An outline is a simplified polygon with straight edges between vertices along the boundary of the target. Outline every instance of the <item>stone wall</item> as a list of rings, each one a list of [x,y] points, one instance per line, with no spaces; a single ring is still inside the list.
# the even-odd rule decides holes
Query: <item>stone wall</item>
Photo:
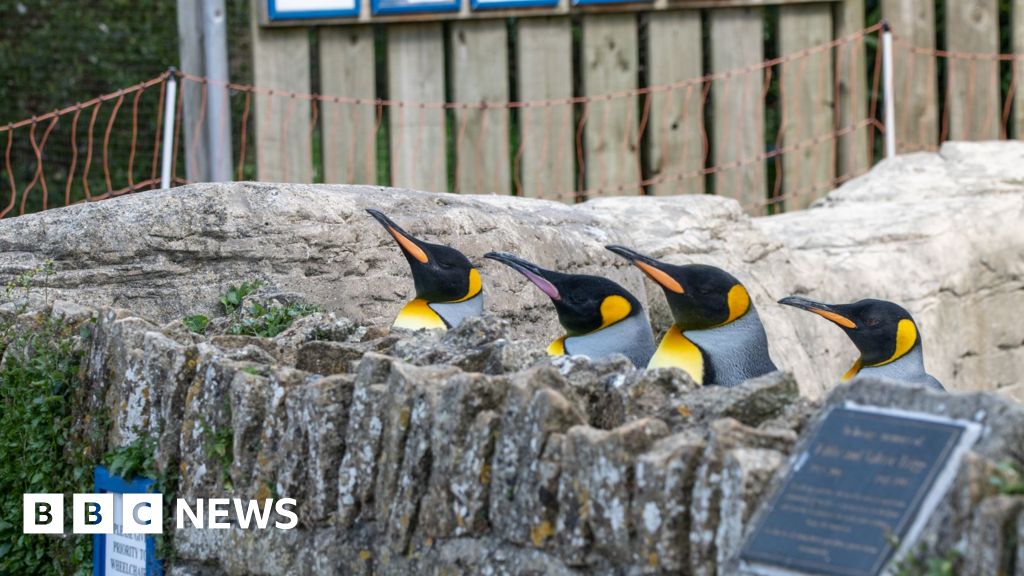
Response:
[[[482,267],[488,310],[510,321],[513,336],[546,343],[560,334],[548,300],[512,271],[480,258],[488,250],[510,250],[552,268],[606,275],[621,282],[648,304],[656,329],[665,329],[669,318],[660,290],[602,245],[620,242],[672,262],[705,262],[725,267],[746,283],[766,325],[776,364],[795,373],[804,396],[821,397],[858,355],[841,331],[821,319],[774,304],[781,297],[797,293],[831,302],[877,297],[900,301],[914,314],[922,329],[928,369],[953,390],[1006,390],[1010,395],[1024,395],[1016,376],[1024,366],[1024,333],[1018,320],[1024,293],[1024,142],[946,144],[940,153],[907,155],[881,164],[865,176],[851,181],[809,210],[762,218],[747,218],[733,200],[711,196],[607,198],[572,206],[525,198],[428,194],[378,187],[246,183],[206,184],[130,195],[102,202],[78,205],[0,222],[0,279],[7,280],[52,258],[57,271],[48,288],[64,300],[121,306],[161,322],[215,309],[218,295],[230,284],[257,278],[367,325],[386,326],[413,291],[405,262],[391,240],[362,209],[378,207],[423,239],[457,246]]]
[[[735,555],[761,501],[771,492],[800,437],[822,414],[822,403],[801,398],[794,378],[778,372],[730,389],[697,387],[680,370],[637,371],[622,357],[594,363],[581,358],[550,359],[530,342],[511,338],[508,323],[492,317],[470,320],[449,333],[388,334],[327,313],[304,318],[276,338],[191,334],[179,320],[159,326],[122,309],[94,309],[58,301],[49,311],[27,313],[21,327],[46,312],[83,328],[83,426],[106,426],[93,453],[128,444],[145,435],[156,440],[157,475],[181,497],[297,498],[299,527],[293,530],[171,530],[169,574],[181,576],[308,574],[736,574]],[[883,382],[859,381],[836,388],[826,405],[848,401],[929,412],[982,423],[982,438],[964,461],[953,488],[936,511],[914,552],[924,558],[952,558],[970,574],[1024,573],[1024,563],[1014,561],[1023,497],[1002,495],[990,480],[1003,460],[1024,461],[1024,408],[993,394],[948,395]]]

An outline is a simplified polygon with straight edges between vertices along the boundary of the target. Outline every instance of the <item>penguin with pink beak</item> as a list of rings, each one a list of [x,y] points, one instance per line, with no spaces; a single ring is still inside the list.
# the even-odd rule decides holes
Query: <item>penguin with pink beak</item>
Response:
[[[512,254],[501,252],[489,252],[484,257],[505,264],[524,276],[551,300],[566,334],[552,342],[547,350],[550,355],[584,355],[594,359],[603,358],[616,353],[624,355],[640,368],[646,367],[655,349],[653,334],[642,305],[630,292],[609,279],[590,275],[567,274],[545,269]]]

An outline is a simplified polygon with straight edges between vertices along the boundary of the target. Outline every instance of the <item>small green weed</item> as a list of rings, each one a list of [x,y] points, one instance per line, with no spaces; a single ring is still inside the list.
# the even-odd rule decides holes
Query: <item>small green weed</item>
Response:
[[[228,329],[229,334],[269,337],[268,338],[276,336],[288,328],[297,318],[306,316],[321,311],[318,306],[307,304],[294,304],[286,306],[273,306],[265,307],[258,303],[253,303],[248,310],[249,317],[239,318],[232,322]]]
[[[1024,494],[1024,475],[1018,465],[1011,460],[1003,460],[996,465],[994,473],[989,478],[990,484],[996,487],[1001,494],[1010,495],[1019,495]]]
[[[931,557],[925,558],[918,554],[910,554],[899,562],[895,567],[894,576],[957,576],[957,564],[960,558],[960,552],[951,549],[942,557]]]
[[[235,313],[241,305],[245,297],[253,293],[264,284],[260,281],[253,281],[249,282],[244,282],[238,286],[229,286],[228,290],[221,296],[220,301],[226,315],[230,315]]]
[[[183,317],[183,321],[192,333],[204,334],[209,324],[210,320],[206,315],[199,314]]]

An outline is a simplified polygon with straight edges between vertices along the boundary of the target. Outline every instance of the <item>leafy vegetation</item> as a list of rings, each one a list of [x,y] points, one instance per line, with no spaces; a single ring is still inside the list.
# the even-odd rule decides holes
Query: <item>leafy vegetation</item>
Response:
[[[210,320],[208,317],[202,314],[195,314],[183,318],[183,321],[190,331],[199,334],[204,334],[209,324]]]
[[[264,283],[258,281],[244,282],[238,286],[231,285],[227,290],[220,298],[220,302],[226,314],[231,315],[237,312],[245,297],[253,293],[261,287]]]
[[[264,306],[258,303],[252,303],[248,310],[248,315],[239,317],[231,323],[228,329],[229,334],[269,337],[276,336],[285,330],[298,318],[310,315],[321,310],[318,306],[307,304],[294,304],[286,306]]]
[[[1004,460],[997,464],[993,474],[989,477],[989,482],[998,489],[1001,494],[1010,495],[1019,495],[1024,494],[1024,474],[1016,463],[1011,460]]]
[[[957,564],[960,558],[960,552],[951,549],[943,557],[923,557],[913,554],[909,555],[897,564],[893,572],[894,576],[958,576]]]
[[[48,319],[42,321],[32,332],[15,335],[7,334],[6,343],[17,350],[17,354],[9,354],[0,374],[0,510],[0,574],[64,574],[87,573],[91,560],[91,542],[88,536],[70,535],[63,538],[21,534],[21,494],[45,492],[69,494],[92,491],[92,465],[85,448],[72,434],[73,423],[82,416],[73,410],[76,378],[82,354],[73,345],[73,336],[67,327]]]
[[[155,460],[156,439],[144,434],[128,445],[109,451],[103,460],[110,473],[129,480],[139,476],[154,477],[157,472]]]

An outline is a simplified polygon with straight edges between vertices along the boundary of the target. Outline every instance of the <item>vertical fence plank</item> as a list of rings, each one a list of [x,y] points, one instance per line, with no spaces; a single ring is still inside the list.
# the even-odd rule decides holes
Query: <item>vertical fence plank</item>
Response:
[[[207,181],[209,173],[207,166],[208,157],[204,126],[197,127],[202,99],[202,85],[191,81],[181,82],[183,105],[183,115],[182,122],[184,139],[180,149],[184,151],[186,174],[186,179],[190,181]],[[200,0],[177,0],[177,18],[181,72],[197,76],[205,76],[202,37],[202,9]]]
[[[312,182],[311,108],[309,99],[290,97],[289,94],[308,94],[311,90],[310,85],[309,32],[306,28],[284,29],[270,29],[259,26],[257,10],[252,10],[251,19],[254,83],[261,88],[273,90],[275,94],[257,93],[253,112],[256,130],[257,178],[262,181],[277,182]]]
[[[1016,1],[1011,9],[1011,31],[1013,46],[1013,52],[1018,58],[1013,61],[1011,75],[1013,86],[1013,114],[1011,122],[1012,126],[1012,137],[1018,139],[1024,139],[1024,58],[1020,58],[1024,55],[1024,7],[1020,1]]]
[[[517,181],[522,183],[520,193],[527,196],[569,201],[574,198],[574,169],[575,163],[572,106],[568,104],[520,108],[521,158]],[[571,21],[566,17],[521,18],[517,24],[517,72],[518,98],[523,101],[534,101],[568,99],[572,97],[572,44]]]
[[[587,103],[585,134],[585,172],[586,188],[595,196],[643,193],[639,186],[641,179],[637,138],[638,112],[635,97],[616,97]],[[620,15],[588,15],[583,17],[583,82],[585,96],[599,96],[636,88],[638,59],[637,18],[635,14]]]
[[[377,181],[376,143],[376,108],[372,102],[375,97],[374,35],[372,26],[353,26],[349,27],[324,27],[319,29],[320,73],[321,90],[325,97],[320,111],[324,181],[328,183],[356,183],[371,184]],[[331,97],[352,98],[369,101],[361,104],[330,102]]]
[[[693,193],[700,194],[704,192],[704,176],[696,173],[704,167],[705,143],[703,128],[703,84],[692,84],[670,90],[652,93],[647,132],[648,157],[651,168],[651,178],[657,182],[650,187],[653,194]],[[674,11],[651,14],[648,26],[648,78],[650,86],[659,86],[703,76],[701,20],[699,11]],[[682,179],[677,177],[691,172],[696,174]]]
[[[715,193],[738,199],[747,209],[755,207],[766,200],[764,162],[756,159],[764,151],[764,110],[762,96],[763,70],[738,74],[713,82],[714,165],[721,170],[715,175]],[[758,8],[724,8],[711,11],[709,16],[711,32],[711,64],[713,73],[722,73],[747,67],[763,61],[763,42],[762,11]]]
[[[826,136],[833,131],[833,101],[832,50],[822,50],[815,53],[797,57],[781,65],[782,145],[786,152],[782,155],[783,177],[783,190],[788,208],[804,208],[816,199],[818,195],[830,190],[835,173],[835,140]],[[779,49],[783,57],[830,42],[832,36],[832,22],[831,7],[826,4],[780,6],[779,17]],[[809,142],[824,137],[820,142]]]
[[[509,156],[509,111],[504,105],[509,99],[507,43],[507,26],[504,19],[452,23],[450,30],[451,63],[454,100],[459,103],[496,104],[500,106],[481,109],[456,109],[456,190],[463,193],[490,193],[506,195],[510,193]]]
[[[405,103],[390,107],[390,128],[392,185],[422,190],[447,191],[447,156],[445,118],[443,109],[436,107],[422,107],[423,103],[439,103],[444,101],[444,53],[442,25],[438,23],[402,24],[389,27],[387,32],[388,68],[390,99]]]
[[[950,118],[949,123],[951,140],[980,140],[995,139],[999,137],[1001,122],[1001,115],[998,61],[994,59],[950,58],[947,63],[947,77]],[[999,50],[999,23],[997,0],[957,0],[946,4],[946,41],[949,51],[985,54],[996,54]]]
[[[905,45],[897,44],[894,48],[894,91],[897,152],[937,148],[939,132],[936,69],[936,59],[928,54],[912,54]],[[934,2],[930,0],[882,0],[882,14],[891,24],[894,35],[916,47],[930,50],[935,48],[935,33]]]
[[[836,47],[835,53],[835,69],[837,84],[836,126],[839,130],[848,129],[867,118],[867,100],[870,86],[866,74],[866,55],[864,39],[858,39]],[[864,126],[839,137],[837,143],[837,179],[843,181],[864,172],[871,166],[868,148],[868,127]],[[844,38],[860,32],[865,26],[865,0],[843,0],[834,6],[835,32],[836,38]]]

